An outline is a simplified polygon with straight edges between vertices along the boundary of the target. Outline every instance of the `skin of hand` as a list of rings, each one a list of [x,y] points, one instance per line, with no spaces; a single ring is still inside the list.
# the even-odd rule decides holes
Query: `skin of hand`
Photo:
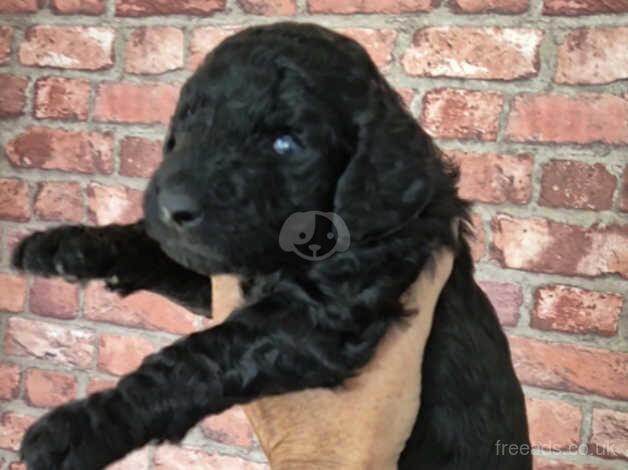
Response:
[[[454,256],[447,249],[435,254],[433,264],[427,266],[404,295],[403,305],[410,313],[406,321],[391,328],[381,341],[372,360],[354,377],[337,389],[315,389],[259,399],[243,407],[258,437],[273,470],[383,470],[396,469],[398,459],[412,430],[420,403],[421,368],[424,348],[431,328],[434,309],[440,293],[452,270]],[[215,276],[211,278],[214,298],[212,323],[222,321],[242,301],[237,279],[231,276]]]

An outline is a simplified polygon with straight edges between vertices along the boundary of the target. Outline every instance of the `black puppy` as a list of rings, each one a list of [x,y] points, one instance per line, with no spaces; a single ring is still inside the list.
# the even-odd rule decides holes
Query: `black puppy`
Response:
[[[310,388],[338,386],[367,363],[386,329],[403,318],[399,299],[429,261],[431,252],[444,245],[456,251],[455,266],[438,304],[424,359],[421,409],[413,432],[398,466],[401,470],[531,469],[523,394],[512,367],[508,344],[489,301],[474,281],[472,261],[467,243],[456,239],[451,229],[454,219],[467,220],[468,205],[456,196],[456,172],[446,166],[430,138],[422,131],[360,45],[350,39],[315,25],[284,23],[247,29],[221,43],[184,85],[164,148],[164,160],[145,193],[145,220],[129,226],[65,226],[31,235],[18,246],[12,264],[20,270],[81,280],[102,278],[122,296],[143,288],[163,294],[198,312],[207,312],[211,302],[209,274],[230,272],[241,276],[247,302],[218,327],[190,335],[146,359],[138,370],[124,377],[115,388],[57,408],[40,419],[27,432],[20,451],[30,470],[96,470],[153,440],[179,441],[202,417],[263,396]],[[331,256],[318,256],[321,249],[309,247],[309,257],[286,247],[313,227],[285,226],[291,215],[309,212],[336,220],[343,222],[323,231],[339,238]],[[505,455],[503,443],[525,446]]]

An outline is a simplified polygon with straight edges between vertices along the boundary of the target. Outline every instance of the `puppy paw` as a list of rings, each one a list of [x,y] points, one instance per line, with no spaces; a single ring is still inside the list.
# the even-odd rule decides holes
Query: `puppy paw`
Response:
[[[115,255],[114,246],[95,234],[95,229],[81,226],[64,226],[53,229],[34,233],[22,240],[15,250],[12,257],[12,266],[19,270],[43,276],[60,276],[69,281],[74,281],[105,277],[113,263]]]

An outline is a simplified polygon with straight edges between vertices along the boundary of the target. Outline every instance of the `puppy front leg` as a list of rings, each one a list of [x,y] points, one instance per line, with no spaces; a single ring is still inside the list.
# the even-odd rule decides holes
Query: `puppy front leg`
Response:
[[[209,278],[193,272],[176,263],[163,252],[158,244],[146,234],[144,223],[142,221],[129,225],[110,225],[102,227],[94,227],[79,225],[66,225],[35,233],[25,238],[18,246],[13,255],[12,264],[16,269],[42,276],[59,276],[72,281],[87,281],[93,279],[105,279],[108,288],[124,296],[139,290],[149,290],[168,297],[198,314],[208,315],[211,307],[211,287]]]
[[[21,453],[30,470],[97,470],[152,440],[180,441],[191,427],[208,414],[220,412],[237,403],[245,403],[261,396],[315,387],[338,385],[368,360],[369,355],[362,352],[371,349],[387,328],[384,322],[368,326],[368,331],[332,331],[317,324],[311,310],[312,305],[294,304],[295,298],[284,299],[273,296],[235,312],[226,322],[214,328],[193,334],[146,358],[138,370],[123,378],[115,389],[94,394],[87,399],[57,408],[36,422],[28,431],[22,444]]]

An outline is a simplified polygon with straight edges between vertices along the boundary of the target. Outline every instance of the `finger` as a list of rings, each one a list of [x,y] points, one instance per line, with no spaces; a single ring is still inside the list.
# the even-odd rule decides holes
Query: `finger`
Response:
[[[216,275],[211,276],[212,290],[212,319],[218,323],[220,323],[226,319],[230,313],[242,304],[243,298],[239,280],[236,276],[228,275]]]

